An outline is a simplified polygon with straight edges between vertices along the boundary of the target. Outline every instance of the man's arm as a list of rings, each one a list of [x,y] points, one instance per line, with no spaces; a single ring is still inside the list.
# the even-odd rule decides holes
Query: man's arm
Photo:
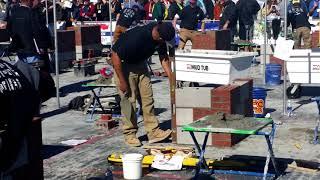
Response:
[[[171,65],[169,59],[169,57],[167,53],[167,48],[166,43],[162,43],[160,46],[158,51],[159,55],[159,59],[161,63],[163,69],[168,76],[170,82],[170,86],[172,82],[172,76]]]
[[[308,15],[310,16],[313,16],[314,11],[316,10],[318,6],[318,2],[314,1],[312,5],[310,2],[309,10],[310,8],[309,13]]]
[[[112,51],[111,60],[113,64],[114,69],[119,80],[119,89],[124,93],[128,91],[128,84],[125,78],[122,68],[122,64],[120,58],[116,52]]]

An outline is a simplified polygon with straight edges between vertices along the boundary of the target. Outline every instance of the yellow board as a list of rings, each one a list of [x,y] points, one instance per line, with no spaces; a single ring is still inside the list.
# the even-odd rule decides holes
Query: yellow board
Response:
[[[212,166],[219,167],[228,167],[232,166],[233,167],[242,167],[247,165],[247,164],[239,162],[233,161],[225,161],[227,160],[221,161],[212,160],[208,160],[206,161],[209,167],[214,167]],[[197,158],[185,158],[183,161],[183,166],[186,167],[195,167],[199,161],[199,159]],[[122,164],[122,155],[116,154],[112,154],[107,157],[108,162],[111,163]],[[154,155],[145,155],[142,162],[143,166],[143,167],[147,167],[151,165],[152,164],[154,159]]]

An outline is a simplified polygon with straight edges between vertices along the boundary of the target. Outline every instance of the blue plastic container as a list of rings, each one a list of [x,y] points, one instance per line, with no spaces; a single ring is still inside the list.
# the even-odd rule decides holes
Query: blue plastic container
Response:
[[[259,118],[263,118],[265,115],[265,107],[266,109],[265,102],[267,94],[266,89],[258,87],[254,87],[253,90],[252,94],[253,98],[253,109],[254,117]]]
[[[266,65],[265,76],[265,80],[267,85],[277,85],[281,84],[281,74],[282,66],[279,64],[268,64]]]

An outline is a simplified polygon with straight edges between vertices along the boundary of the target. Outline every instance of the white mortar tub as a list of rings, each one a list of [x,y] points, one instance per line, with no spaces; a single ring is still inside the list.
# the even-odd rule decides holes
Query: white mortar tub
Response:
[[[230,84],[234,79],[243,78],[248,78],[253,57],[259,54],[256,52],[242,52],[234,51],[212,50],[196,50],[186,51],[178,50],[175,55],[176,69],[176,80],[183,81],[197,82],[201,83],[218,84],[224,84],[222,85]]]
[[[292,83],[299,84],[319,84],[320,82],[320,52],[313,52],[309,49],[294,49],[290,54],[290,58],[286,61],[287,63],[287,70],[290,82]]]
[[[123,169],[123,173],[124,179],[133,179],[131,180],[137,179],[141,179],[142,175],[142,163],[143,155],[141,154],[135,153],[131,153],[129,154],[124,154],[122,158]]]

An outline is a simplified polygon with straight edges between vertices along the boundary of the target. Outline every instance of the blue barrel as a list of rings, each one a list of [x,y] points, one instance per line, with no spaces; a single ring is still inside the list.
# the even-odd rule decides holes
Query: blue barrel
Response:
[[[267,93],[266,89],[258,87],[254,87],[253,90],[252,94],[253,100],[253,112],[255,117],[258,118],[263,118],[265,115],[265,102],[267,94]]]
[[[268,64],[266,65],[265,76],[265,80],[267,85],[277,85],[281,84],[281,74],[282,66],[279,64]]]

